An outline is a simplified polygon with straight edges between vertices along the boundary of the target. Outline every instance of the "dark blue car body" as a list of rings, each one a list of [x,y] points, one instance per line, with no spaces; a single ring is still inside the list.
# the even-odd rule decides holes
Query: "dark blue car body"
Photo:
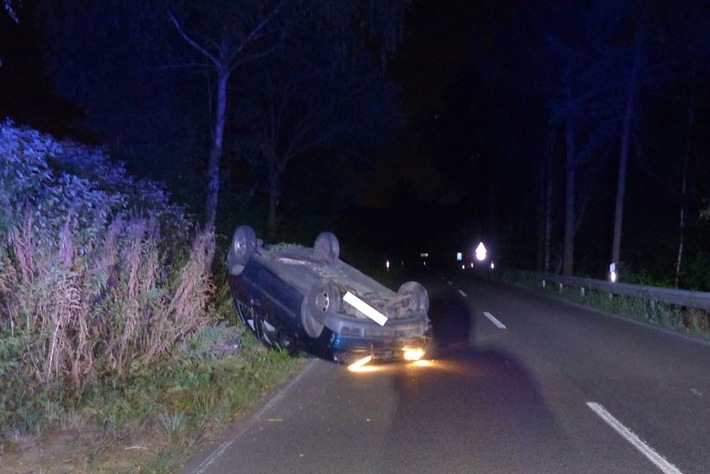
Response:
[[[266,346],[296,353],[303,351],[322,358],[346,364],[368,355],[381,360],[402,360],[409,349],[425,349],[431,337],[431,327],[428,315],[428,296],[424,287],[415,282],[407,282],[394,292],[341,260],[339,256],[339,245],[334,235],[327,233],[320,234],[313,248],[294,245],[267,246],[257,240],[251,228],[242,225],[236,230],[228,260],[230,290],[241,320]],[[376,310],[387,319],[383,324],[378,323],[344,300],[347,292]]]

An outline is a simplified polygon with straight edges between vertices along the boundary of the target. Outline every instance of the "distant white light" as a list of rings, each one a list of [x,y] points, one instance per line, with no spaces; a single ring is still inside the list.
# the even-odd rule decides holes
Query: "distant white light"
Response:
[[[385,265],[386,269],[389,270],[390,268],[390,261],[388,260],[386,260]]]
[[[481,241],[477,247],[476,246],[475,253],[476,259],[479,261],[483,261],[486,259],[487,255],[487,250],[483,243]]]
[[[495,269],[495,263],[493,262],[490,263],[490,268],[493,269]]]
[[[458,261],[462,261],[463,257],[462,252],[457,252],[456,255],[456,260]]]

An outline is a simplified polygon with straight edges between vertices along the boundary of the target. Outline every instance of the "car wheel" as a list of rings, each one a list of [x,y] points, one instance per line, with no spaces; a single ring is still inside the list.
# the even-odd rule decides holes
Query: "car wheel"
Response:
[[[291,337],[287,336],[283,333],[279,333],[278,345],[281,350],[285,350],[289,355],[293,356],[297,356],[301,353],[298,348],[294,342]]]
[[[342,304],[342,297],[339,289],[333,282],[327,281],[322,281],[313,285],[305,299],[302,309],[302,324],[307,334],[311,337],[316,338],[320,336],[323,330],[325,317],[326,313],[339,311]]]
[[[414,304],[409,308],[413,311],[421,311],[428,312],[429,306],[429,301],[427,292],[423,285],[414,281],[410,281],[402,284],[397,291],[398,295],[405,295],[410,296],[410,302]]]
[[[234,275],[238,275],[242,270],[256,249],[257,243],[256,234],[252,227],[245,225],[241,225],[235,230],[228,255],[227,261],[229,272]]]
[[[279,349],[283,349],[279,344],[279,334],[276,328],[271,324],[263,318],[259,317],[256,323],[257,334],[260,341],[266,346],[270,348]]]
[[[332,232],[322,232],[317,237],[314,244],[314,256],[328,263],[335,263],[339,257],[340,247],[337,237]]]
[[[237,308],[237,312],[239,316],[240,321],[253,333],[258,336],[257,332],[257,328],[255,320],[255,312],[253,308],[242,303],[237,301],[236,304]]]

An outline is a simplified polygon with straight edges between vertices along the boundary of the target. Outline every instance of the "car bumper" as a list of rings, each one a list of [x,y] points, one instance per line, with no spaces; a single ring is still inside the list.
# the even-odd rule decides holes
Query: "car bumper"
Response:
[[[348,364],[358,359],[369,355],[375,359],[393,361],[406,359],[405,352],[411,349],[418,349],[425,350],[431,338],[431,326],[425,313],[419,314],[409,318],[397,320],[393,319],[388,320],[383,327],[369,320],[359,320],[336,313],[328,313],[323,324],[332,331],[333,335],[330,342],[333,361]]]

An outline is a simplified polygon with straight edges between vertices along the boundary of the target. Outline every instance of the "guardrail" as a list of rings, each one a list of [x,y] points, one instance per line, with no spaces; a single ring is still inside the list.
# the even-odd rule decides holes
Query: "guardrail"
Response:
[[[564,287],[578,287],[582,296],[589,290],[615,295],[621,295],[638,297],[653,302],[677,306],[683,308],[710,311],[710,293],[675,289],[663,288],[599,280],[588,278],[566,276],[525,271],[514,271],[514,275],[519,279],[534,281],[543,288],[550,284],[557,284],[561,292]]]

